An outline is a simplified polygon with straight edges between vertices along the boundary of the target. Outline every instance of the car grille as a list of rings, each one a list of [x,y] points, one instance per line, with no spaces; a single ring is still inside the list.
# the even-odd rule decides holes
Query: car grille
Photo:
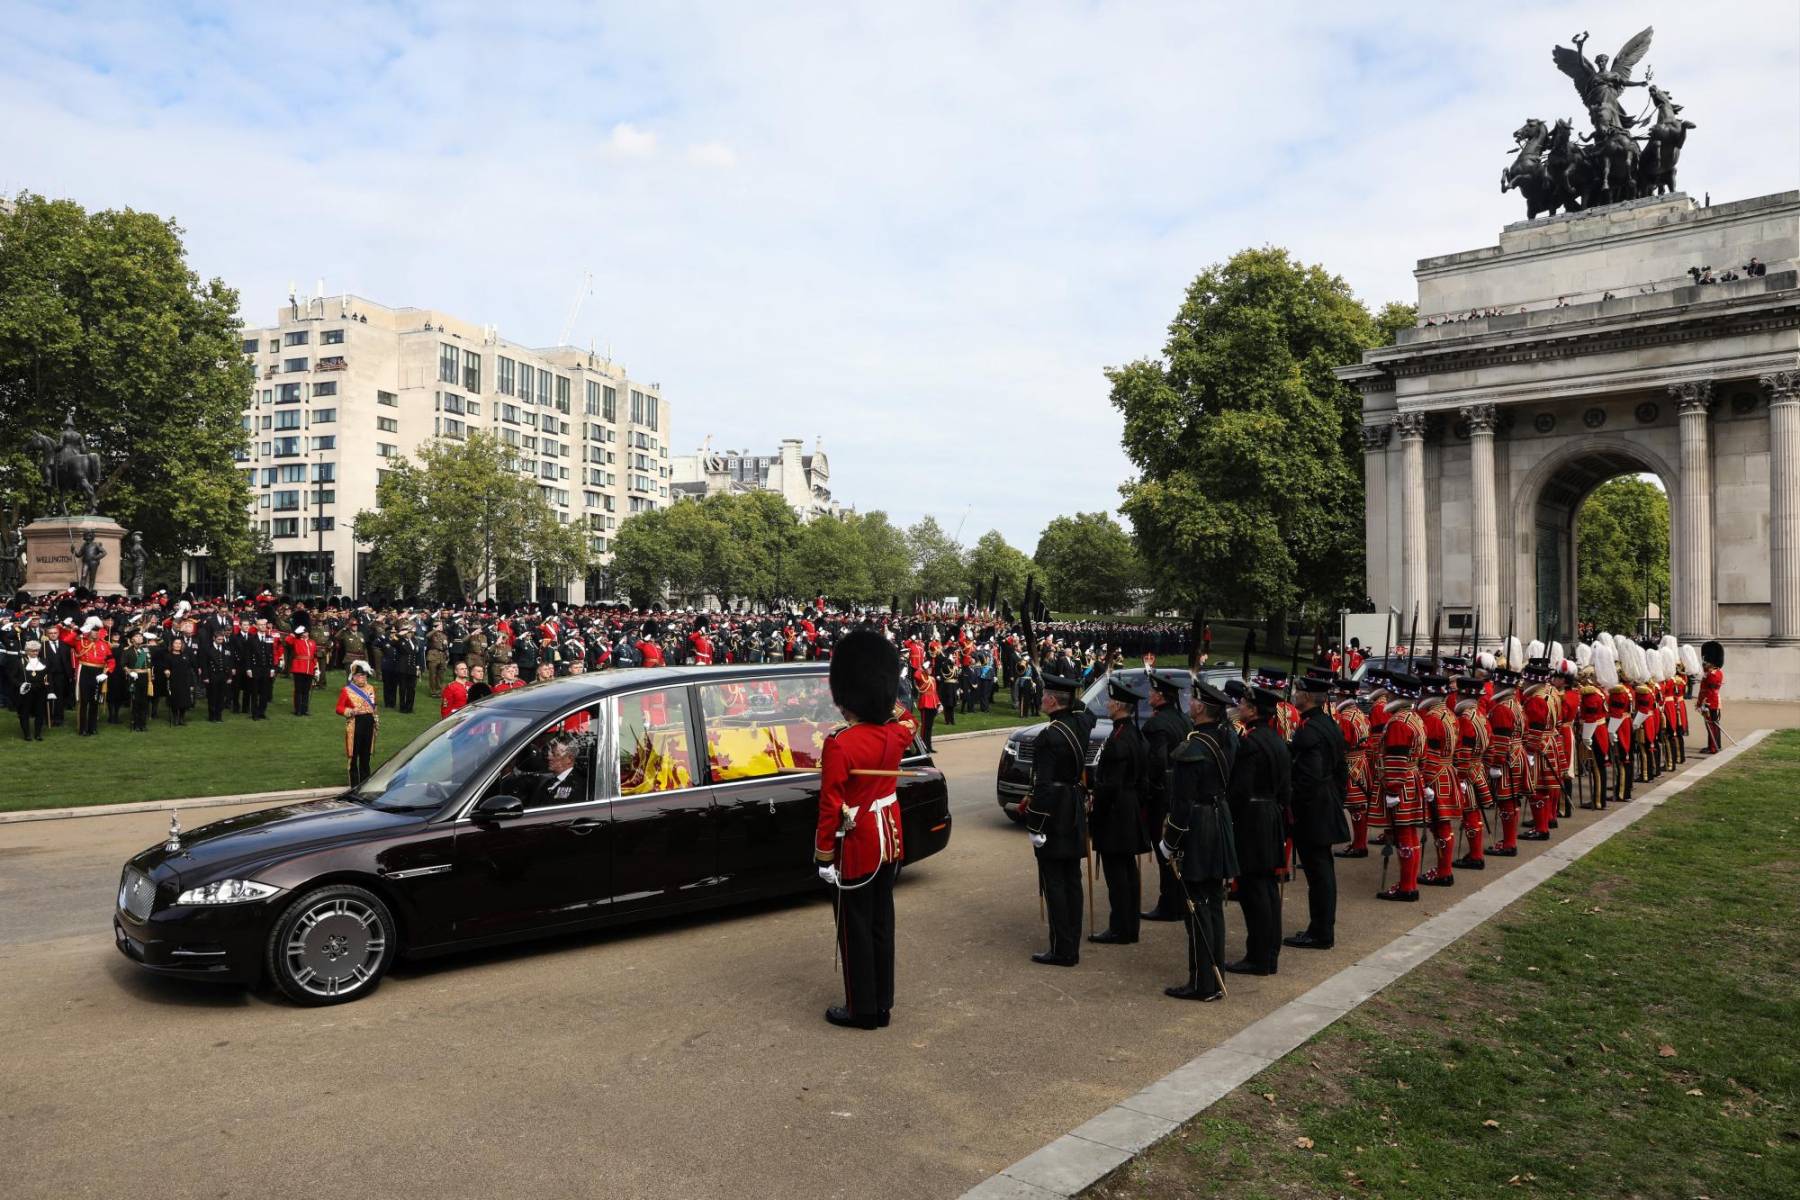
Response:
[[[152,910],[155,896],[155,885],[141,870],[127,866],[122,877],[119,900],[120,907],[135,919],[141,921],[147,919]]]
[[[1034,761],[1035,753],[1035,739],[1022,739],[1018,742],[1014,743],[1017,762],[1023,765],[1029,765]],[[1098,762],[1100,751],[1100,746],[1090,745],[1086,760],[1087,765],[1091,766]]]

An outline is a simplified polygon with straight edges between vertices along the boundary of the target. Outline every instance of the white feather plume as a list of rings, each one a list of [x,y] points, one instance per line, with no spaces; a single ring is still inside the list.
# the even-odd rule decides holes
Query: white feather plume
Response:
[[[1488,671],[1494,670],[1497,665],[1496,656],[1490,651],[1481,651],[1476,656],[1476,665],[1481,669]]]
[[[1525,648],[1525,659],[1536,659],[1545,657],[1545,644],[1540,640],[1534,639]]]
[[[1560,641],[1552,641],[1549,647],[1548,656],[1553,663],[1561,663],[1567,658],[1564,646]]]
[[[1648,676],[1643,649],[1634,641],[1628,638],[1616,639],[1615,646],[1620,674],[1623,679],[1634,684],[1648,680]]]
[[[1614,650],[1615,660],[1615,664],[1617,660],[1617,650],[1614,637],[1610,632],[1602,631],[1596,635],[1596,642],[1605,644],[1609,650]]]
[[[1506,665],[1509,669],[1518,670],[1524,664],[1524,649],[1517,636],[1511,636],[1506,639],[1503,649]]]
[[[1603,642],[1596,641],[1592,649],[1592,665],[1596,683],[1603,688],[1610,688],[1619,684],[1619,675],[1616,655],[1613,647]]]
[[[1679,644],[1678,639],[1672,634],[1666,633],[1659,639],[1658,648],[1665,650],[1678,650]]]
[[[1687,674],[1691,676],[1697,676],[1701,673],[1702,665],[1698,650],[1691,644],[1682,644],[1679,648],[1680,659]]]
[[[1591,665],[1594,659],[1593,647],[1585,643],[1577,643],[1575,661],[1579,667],[1586,667]]]

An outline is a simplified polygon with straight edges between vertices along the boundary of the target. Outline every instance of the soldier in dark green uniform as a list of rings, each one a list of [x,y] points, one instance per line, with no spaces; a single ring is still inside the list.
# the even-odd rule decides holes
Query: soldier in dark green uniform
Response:
[[[1332,845],[1350,842],[1352,834],[1344,808],[1348,786],[1346,745],[1340,728],[1326,703],[1333,679],[1313,676],[1297,680],[1293,701],[1303,716],[1289,744],[1292,769],[1292,835],[1296,858],[1308,881],[1309,925],[1304,931],[1284,939],[1284,945],[1312,949],[1329,949],[1334,945],[1337,892]]]
[[[1139,855],[1148,850],[1143,808],[1147,759],[1146,743],[1135,722],[1141,695],[1115,677],[1108,680],[1108,704],[1112,727],[1093,769],[1094,790],[1090,820],[1093,848],[1101,862],[1110,903],[1107,928],[1090,934],[1088,941],[1101,944],[1132,944],[1138,942],[1141,898]]]
[[[434,621],[426,640],[426,661],[429,695],[435,698],[441,696],[444,683],[444,674],[448,658],[449,640],[440,621]]]
[[[1080,681],[1070,676],[1044,675],[1044,709],[1052,719],[1035,739],[1032,792],[1022,809],[1038,863],[1040,888],[1046,907],[1050,939],[1049,951],[1031,956],[1034,963],[1070,967],[1078,963],[1083,895],[1081,869],[1086,852],[1087,826],[1082,780],[1093,717],[1076,700]]]
[[[1209,683],[1196,682],[1190,702],[1194,728],[1173,750],[1166,823],[1162,826],[1160,855],[1173,864],[1187,928],[1189,972],[1186,984],[1164,989],[1173,998],[1202,1001],[1218,1000],[1223,996],[1220,972],[1225,937],[1224,912],[1227,880],[1239,874],[1235,837],[1227,796],[1237,748],[1237,737],[1226,716],[1231,707],[1230,697]]]
[[[1147,672],[1152,688],[1150,699],[1152,713],[1142,727],[1147,756],[1146,809],[1149,831],[1161,831],[1168,812],[1172,752],[1188,737],[1192,726],[1179,709],[1180,685],[1177,680],[1165,678],[1152,670]],[[1142,915],[1142,919],[1153,921],[1185,920],[1185,905],[1171,865],[1159,850],[1157,859],[1159,884],[1157,903]]]
[[[1238,895],[1246,926],[1247,946],[1244,958],[1224,965],[1225,971],[1255,975],[1276,975],[1281,944],[1281,903],[1277,871],[1283,864],[1286,820],[1291,804],[1289,751],[1275,727],[1282,696],[1263,687],[1248,687],[1236,713],[1247,731],[1239,743],[1228,792],[1239,862]]]

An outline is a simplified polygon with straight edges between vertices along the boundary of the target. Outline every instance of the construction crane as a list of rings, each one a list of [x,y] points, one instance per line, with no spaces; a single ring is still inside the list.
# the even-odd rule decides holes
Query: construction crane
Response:
[[[592,292],[593,275],[591,271],[585,271],[557,340],[557,345],[568,345],[572,333],[585,299]]]

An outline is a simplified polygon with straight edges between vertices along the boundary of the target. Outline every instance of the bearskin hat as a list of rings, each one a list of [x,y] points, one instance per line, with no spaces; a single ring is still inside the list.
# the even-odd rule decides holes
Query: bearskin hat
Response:
[[[1708,640],[1701,645],[1700,656],[1703,663],[1713,667],[1722,668],[1725,660],[1725,653],[1723,645],[1717,640]]]
[[[846,714],[857,720],[873,724],[886,722],[892,715],[897,698],[900,663],[896,648],[880,635],[870,630],[855,630],[846,635],[837,645],[830,661],[829,683],[832,699]]]

